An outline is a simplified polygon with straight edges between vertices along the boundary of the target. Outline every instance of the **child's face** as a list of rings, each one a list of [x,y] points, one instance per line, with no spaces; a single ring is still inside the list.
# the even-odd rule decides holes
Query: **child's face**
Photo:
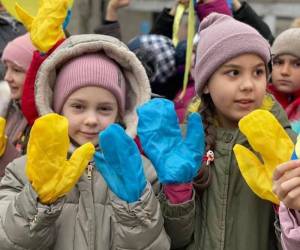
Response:
[[[20,100],[23,92],[23,88],[26,74],[25,70],[20,67],[14,63],[9,61],[5,61],[4,63],[6,68],[4,79],[9,85],[11,92],[11,98],[14,100]]]
[[[236,127],[239,120],[246,115],[255,109],[259,108],[262,104],[265,93],[266,92],[267,76],[266,68],[263,60],[258,56],[254,54],[244,54],[229,61],[224,64],[213,74],[203,92],[207,94],[209,93],[215,106],[218,118],[221,125],[226,128],[231,128]]]
[[[279,91],[287,94],[291,94],[299,90],[300,90],[300,59],[294,56],[290,55],[281,55],[274,58],[273,63],[272,78],[272,82],[275,88]]]
[[[62,114],[68,119],[69,123],[69,136],[76,142],[81,145],[87,142],[91,142],[95,145],[99,144],[98,143],[98,136],[99,132],[105,129],[109,125],[115,122],[118,116],[118,106],[117,101],[114,95],[106,89],[98,87],[84,87],[72,93],[68,98],[64,105],[62,110]]]

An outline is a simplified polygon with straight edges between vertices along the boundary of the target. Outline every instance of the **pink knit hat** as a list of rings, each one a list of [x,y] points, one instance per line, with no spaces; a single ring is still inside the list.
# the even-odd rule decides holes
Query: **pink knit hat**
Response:
[[[27,34],[18,37],[13,40],[7,44],[3,51],[2,58],[0,59],[4,62],[5,61],[9,61],[14,63],[26,71],[27,71],[30,65],[32,59],[33,53],[36,50],[32,44],[31,40],[30,39],[29,33],[25,33]]]
[[[125,108],[125,79],[117,63],[103,54],[88,54],[71,59],[59,70],[53,95],[53,107],[55,112],[61,113],[64,104],[69,96],[75,91],[83,87],[94,86],[104,88],[111,92],[116,97],[121,114],[124,114]]]
[[[199,93],[207,83],[212,74],[222,65],[228,61],[236,57],[246,53],[254,53],[261,57],[267,67],[267,65],[271,58],[270,45],[256,30],[248,25],[238,21],[231,17],[230,16],[216,13],[212,13],[201,22],[199,32],[200,39],[197,48],[195,70],[195,83],[196,93]]]

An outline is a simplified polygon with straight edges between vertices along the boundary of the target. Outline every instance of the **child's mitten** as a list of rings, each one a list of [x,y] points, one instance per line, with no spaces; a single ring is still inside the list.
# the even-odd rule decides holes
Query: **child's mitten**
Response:
[[[97,151],[94,157],[97,169],[102,175],[111,191],[121,199],[129,203],[137,201],[141,196],[146,186],[146,181],[144,173],[142,159],[136,143],[127,135],[122,127],[116,124],[112,124],[99,134],[99,141],[102,152]]]
[[[36,120],[31,130],[27,151],[27,156],[26,173],[30,182],[37,193],[41,202],[45,204],[50,204],[54,202],[59,198],[67,194],[74,186],[91,160],[94,153],[94,147],[92,143],[87,143],[76,149],[68,161],[67,156],[70,145],[68,133],[68,122],[65,117],[52,113],[41,117]]]
[[[0,117],[0,158],[4,153],[6,148],[7,138],[5,134],[5,132],[6,120],[4,118]]]
[[[201,166],[205,146],[204,131],[200,115],[197,113],[193,113],[189,116],[187,126],[187,133],[185,138],[183,138],[180,129],[173,102],[165,99],[157,98],[152,100],[137,109],[139,118],[138,123],[138,134],[145,153],[156,169],[159,180],[162,184],[190,183],[197,174]]]
[[[272,180],[273,172],[278,165],[289,160],[290,159],[294,149],[294,144],[286,132],[277,120],[269,111],[263,110],[255,110],[240,120],[239,125],[240,130],[247,138],[253,150],[259,154],[260,158],[244,146],[236,144],[233,149],[242,175],[249,186],[255,194],[257,194],[260,198],[268,200],[276,204],[279,204],[279,200],[272,190]]]

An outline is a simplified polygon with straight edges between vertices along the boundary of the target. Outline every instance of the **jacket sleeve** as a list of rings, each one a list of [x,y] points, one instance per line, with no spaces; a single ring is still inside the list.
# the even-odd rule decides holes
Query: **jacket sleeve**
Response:
[[[110,192],[113,211],[114,210],[112,227],[113,237],[113,245],[112,249],[116,249],[120,250],[125,249],[160,250],[166,250],[170,249],[170,243],[169,238],[164,229],[164,223],[159,203],[149,182],[148,181],[145,190],[139,201],[132,203],[128,203],[117,198],[114,194]]]
[[[169,13],[170,9],[166,8],[165,7],[155,20],[151,30],[150,33],[153,34],[163,35],[171,39],[172,39],[173,26],[174,16],[170,15]]]
[[[257,30],[266,40],[268,40],[271,45],[273,44],[274,38],[270,29],[267,24],[263,21],[261,17],[257,15],[257,14],[247,2],[243,2],[241,8],[237,11],[232,14],[234,14],[234,18],[251,26]]]
[[[293,250],[300,249],[300,212],[298,211],[288,209],[282,202],[280,205],[279,211],[279,215],[281,228],[281,237],[282,245],[284,250]]]
[[[189,244],[192,240],[195,229],[195,192],[193,195],[192,199],[188,201],[181,204],[171,204],[167,199],[164,193],[161,191],[158,197],[159,201],[160,201],[162,213],[163,213],[165,229],[171,240],[171,249],[179,249],[183,248]]]
[[[0,157],[0,180],[4,175],[5,171],[5,167],[11,162],[15,159],[21,156],[19,152],[17,150],[14,145],[13,145],[8,141],[6,146],[4,154]]]
[[[109,35],[119,39],[120,41],[122,38],[121,34],[121,30],[120,23],[117,21],[104,21],[104,22],[101,26],[97,27],[94,31],[96,34]]]
[[[60,200],[56,203],[49,206],[44,206],[38,202],[38,197],[31,184],[26,181],[24,165],[24,157],[21,157],[8,165],[5,171],[5,175],[2,179],[0,185],[0,240],[1,250],[24,249],[49,249],[52,244],[53,244],[55,235],[55,222],[60,214],[63,204],[63,200]]]

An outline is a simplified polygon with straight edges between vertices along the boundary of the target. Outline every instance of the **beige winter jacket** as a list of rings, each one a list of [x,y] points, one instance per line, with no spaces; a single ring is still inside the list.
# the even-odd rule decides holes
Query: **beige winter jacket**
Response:
[[[155,172],[148,161],[144,161],[145,175],[149,181],[140,200],[129,204],[116,197],[108,188],[101,174],[96,170],[92,169],[92,178],[88,180],[87,173],[83,174],[73,189],[66,196],[50,206],[39,204],[37,195],[28,181],[25,172],[26,156],[16,160],[7,167],[5,175],[0,184],[0,250],[20,249],[67,250],[93,250],[126,249],[165,250],[170,248],[169,239],[164,229],[160,205],[155,195],[153,187],[157,180]],[[37,75],[35,90],[37,107],[41,116],[51,112],[52,92],[56,77],[56,70],[67,61],[76,56],[89,52],[97,53],[101,51],[119,63],[127,81],[126,93],[130,101],[127,102],[125,116],[126,131],[130,136],[135,137],[137,120],[136,107],[149,99],[150,95],[150,88],[145,71],[140,63],[133,53],[129,51],[125,45],[118,40],[111,37],[96,35],[82,35],[71,37],[58,47],[41,66]]]

